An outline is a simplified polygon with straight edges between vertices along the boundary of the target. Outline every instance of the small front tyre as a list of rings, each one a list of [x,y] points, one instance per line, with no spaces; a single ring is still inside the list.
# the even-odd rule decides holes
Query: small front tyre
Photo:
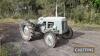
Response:
[[[71,39],[73,36],[73,31],[71,27],[68,27],[68,31],[67,32],[63,34],[62,38],[65,39]]]
[[[47,46],[53,48],[55,47],[57,40],[57,38],[55,34],[51,32],[49,32],[45,34],[44,37],[44,41]]]

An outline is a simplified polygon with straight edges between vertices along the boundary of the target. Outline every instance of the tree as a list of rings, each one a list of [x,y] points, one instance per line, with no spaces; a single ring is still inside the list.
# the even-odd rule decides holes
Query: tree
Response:
[[[94,0],[93,3],[94,7],[100,12],[100,0]]]

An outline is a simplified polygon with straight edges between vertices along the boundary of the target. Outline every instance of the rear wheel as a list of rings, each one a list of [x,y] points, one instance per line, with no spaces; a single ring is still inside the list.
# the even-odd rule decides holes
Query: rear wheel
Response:
[[[33,34],[32,35],[33,29],[32,31],[33,28],[31,24],[31,23],[28,22],[28,21],[25,21],[21,22],[19,29],[20,27],[20,32],[23,39],[27,41],[28,41],[32,38]]]
[[[71,27],[69,27],[67,32],[64,34],[63,34],[62,38],[65,39],[71,39],[73,36],[73,31]]]
[[[44,40],[47,46],[53,48],[55,47],[57,40],[57,38],[55,34],[51,32],[49,32],[44,35]]]

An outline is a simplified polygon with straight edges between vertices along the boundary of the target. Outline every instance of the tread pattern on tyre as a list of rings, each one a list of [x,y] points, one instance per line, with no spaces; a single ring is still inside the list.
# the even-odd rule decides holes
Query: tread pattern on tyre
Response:
[[[51,32],[47,32],[44,36],[44,41],[47,46],[53,48],[55,47],[57,42],[57,38],[55,34]],[[54,40],[54,44],[52,46],[48,46],[48,45],[45,41],[45,39],[48,34],[50,34],[54,36],[53,38]]]
[[[22,38],[27,41],[31,40],[31,39],[33,36],[33,28],[31,24],[32,23],[27,22],[29,21],[22,20],[24,21],[20,22],[19,27]],[[28,40],[24,39],[23,33],[24,29],[24,27],[28,24],[30,24],[32,28],[29,30],[31,31],[31,35],[30,39],[26,39]]]

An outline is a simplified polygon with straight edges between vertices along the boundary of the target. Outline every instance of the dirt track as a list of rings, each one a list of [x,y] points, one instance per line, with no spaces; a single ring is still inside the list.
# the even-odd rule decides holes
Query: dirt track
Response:
[[[12,45],[16,46],[19,50],[19,51],[21,54],[21,56],[100,56],[100,31],[90,31],[82,30],[74,29],[74,34],[73,39],[63,40],[65,39],[59,39],[57,43],[56,48],[48,48],[44,43],[43,38],[38,38],[33,40],[29,42],[25,42],[24,39],[23,41],[19,32],[18,25],[16,24],[0,24],[0,41],[2,46],[8,44],[7,47],[11,45]],[[74,47],[93,47],[95,48],[94,53],[74,53]],[[10,52],[10,55],[13,56],[18,56],[15,54],[11,54],[15,52]],[[10,48],[11,50],[13,49],[11,48]]]

